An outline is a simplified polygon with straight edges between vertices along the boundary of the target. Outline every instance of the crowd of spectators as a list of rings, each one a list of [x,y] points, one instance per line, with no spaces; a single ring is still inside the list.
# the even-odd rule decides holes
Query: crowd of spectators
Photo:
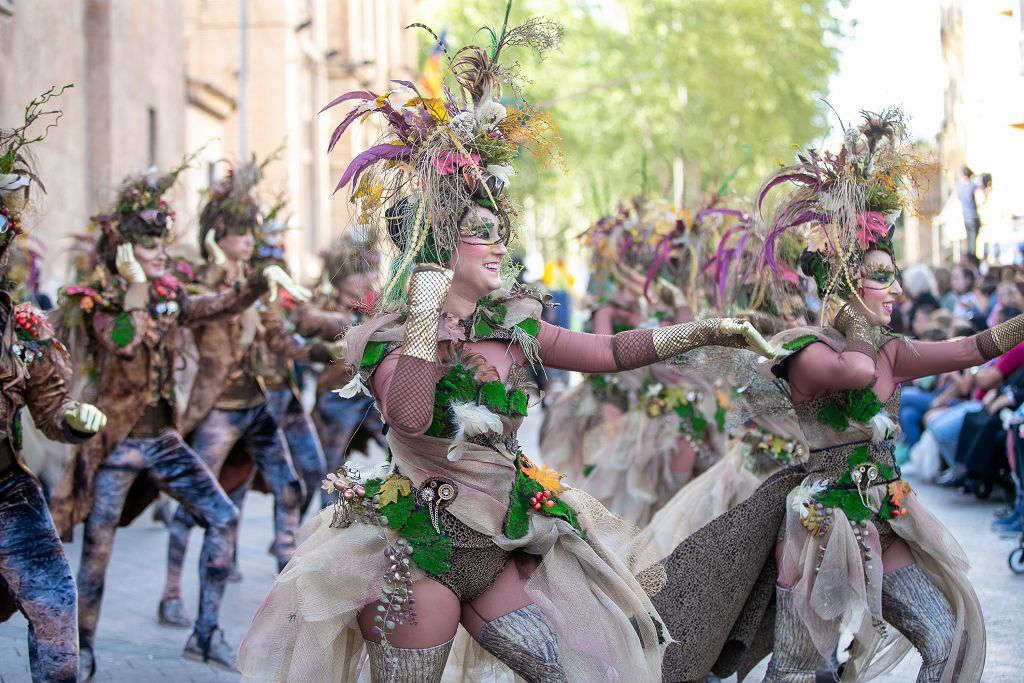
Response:
[[[1008,535],[1021,533],[1020,488],[1013,473],[1014,451],[1019,438],[1017,425],[1024,421],[1024,343],[998,359],[969,370],[924,378],[904,387],[900,411],[901,435],[897,451],[898,460],[914,469],[918,476],[986,498],[994,491],[1005,492],[1013,503],[995,515],[994,530]],[[970,335],[1016,316],[1024,309],[1024,269],[1016,266],[987,266],[967,257],[952,268],[931,268],[922,264],[913,265],[903,272],[904,299],[893,317],[894,332],[918,339],[935,341]]]

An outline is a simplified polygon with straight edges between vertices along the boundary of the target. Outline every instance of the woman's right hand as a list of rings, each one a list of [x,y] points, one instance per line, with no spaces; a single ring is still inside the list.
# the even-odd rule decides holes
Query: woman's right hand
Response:
[[[453,271],[434,264],[417,265],[411,276],[407,295],[408,311],[411,316],[435,313],[439,313],[445,302],[453,280],[454,275]]]

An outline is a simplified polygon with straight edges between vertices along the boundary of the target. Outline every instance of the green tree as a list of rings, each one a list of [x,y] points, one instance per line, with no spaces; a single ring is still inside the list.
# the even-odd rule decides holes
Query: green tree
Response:
[[[835,44],[841,28],[827,0],[515,0],[511,24],[539,14],[563,23],[566,36],[560,49],[540,59],[530,53],[509,53],[504,59],[519,62],[526,78],[525,97],[551,114],[561,138],[567,172],[524,160],[510,190],[527,209],[527,223],[550,237],[549,246],[564,244],[565,231],[573,235],[620,199],[643,190],[668,197],[672,192],[673,168],[684,163],[688,199],[715,189],[738,168],[729,190],[750,196],[761,178],[779,161],[789,161],[793,147],[809,144],[827,131],[826,106],[820,101],[838,64]],[[446,28],[451,46],[487,42],[486,33],[475,33],[482,25],[500,26],[505,0],[466,2],[428,0],[420,5],[419,16],[437,30]],[[424,54],[432,39],[423,31]]]

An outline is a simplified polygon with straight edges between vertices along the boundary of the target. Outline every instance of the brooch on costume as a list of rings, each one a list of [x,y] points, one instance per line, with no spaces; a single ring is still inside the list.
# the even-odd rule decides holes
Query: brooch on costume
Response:
[[[448,478],[436,477],[425,481],[417,493],[417,502],[427,509],[432,526],[437,533],[441,533],[439,522],[439,515],[442,510],[448,507],[458,494],[458,486]]]
[[[153,282],[152,289],[155,300],[152,306],[155,313],[161,316],[175,316],[180,310],[180,306],[176,299],[177,299],[180,283],[177,279],[169,275],[164,275]]]

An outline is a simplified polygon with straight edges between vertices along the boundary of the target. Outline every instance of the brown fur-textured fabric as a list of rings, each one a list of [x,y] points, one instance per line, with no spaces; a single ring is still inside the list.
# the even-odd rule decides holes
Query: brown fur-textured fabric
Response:
[[[186,435],[192,432],[215,405],[223,392],[231,374],[245,359],[246,352],[251,352],[265,363],[277,359],[308,361],[326,354],[325,345],[318,343],[304,344],[296,340],[291,327],[277,307],[264,302],[259,315],[259,324],[250,349],[243,348],[244,320],[241,314],[216,319],[192,328],[199,360],[196,378],[190,395],[187,409],[181,423],[182,433]]]
[[[14,420],[19,408],[27,406],[36,425],[50,439],[68,443],[80,443],[89,436],[72,431],[64,415],[76,405],[69,397],[64,383],[67,372],[67,354],[60,342],[56,341],[26,367],[22,360],[13,353],[12,348],[17,340],[11,318],[12,303],[9,294],[0,291],[0,306],[6,309],[6,323],[2,331],[2,345],[0,351],[0,417],[4,431],[2,436],[15,459],[16,466],[34,477],[26,464],[16,436]],[[0,623],[7,620],[17,609],[8,591],[0,586]]]
[[[176,355],[177,325],[195,326],[216,318],[234,315],[247,307],[266,291],[265,281],[257,274],[227,293],[188,297],[184,290],[179,291],[181,310],[176,319],[171,320],[162,336],[157,333],[155,320],[147,310],[131,312],[136,332],[133,341],[124,347],[117,347],[110,338],[115,315],[96,312],[90,317],[88,335],[99,383],[96,402],[108,417],[107,424],[94,439],[76,448],[67,464],[50,504],[57,530],[65,541],[71,540],[72,528],[87,517],[92,506],[92,483],[97,469],[104,459],[129,433],[144,411],[149,394],[154,388],[149,386],[151,356],[164,345],[173,367]],[[156,494],[144,481],[132,487],[132,495],[124,508],[130,515],[146,507],[139,501]],[[122,525],[132,521],[122,515]]]

